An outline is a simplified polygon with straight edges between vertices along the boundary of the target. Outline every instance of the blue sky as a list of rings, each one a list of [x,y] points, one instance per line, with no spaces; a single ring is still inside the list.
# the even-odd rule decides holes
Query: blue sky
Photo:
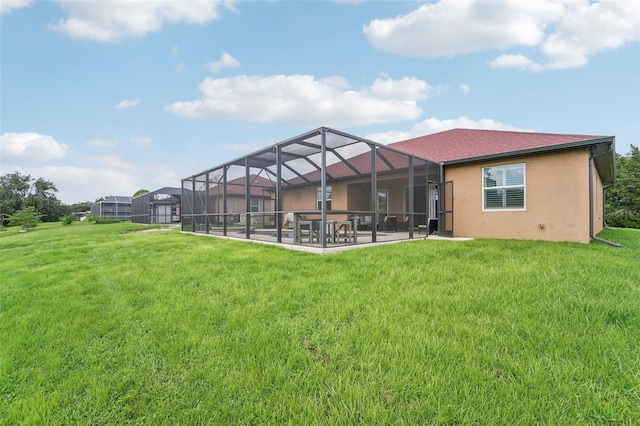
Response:
[[[386,143],[459,127],[616,136],[616,151],[627,154],[631,144],[640,146],[640,3],[635,0],[599,1],[442,0],[438,1],[195,1],[93,0],[53,1],[1,0],[0,100],[1,175],[17,171],[53,181],[59,189],[58,198],[65,203],[92,201],[105,195],[131,195],[137,190],[181,185],[179,179],[323,125]]]

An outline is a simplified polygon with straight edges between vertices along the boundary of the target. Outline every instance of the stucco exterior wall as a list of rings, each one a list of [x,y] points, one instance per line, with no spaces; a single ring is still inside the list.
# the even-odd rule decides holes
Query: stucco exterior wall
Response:
[[[309,186],[305,187],[287,189],[283,191],[283,211],[293,211],[316,210],[316,188]]]
[[[594,170],[593,183],[593,197],[593,234],[595,235],[602,231],[604,227],[604,191],[602,181],[594,165],[593,172]]]
[[[569,151],[455,166],[446,166],[445,171],[445,181],[454,181],[454,236],[481,238],[529,239],[537,240],[589,242],[589,152],[585,150]],[[483,211],[482,190],[482,168],[513,163],[526,163],[526,180],[525,211]],[[602,197],[602,185],[593,192]],[[595,217],[602,216],[601,206]]]
[[[305,187],[294,188],[286,189],[283,193],[283,212],[313,211],[317,210],[317,204],[316,193],[318,186],[310,185]],[[339,184],[335,183],[331,183],[332,195],[331,200],[331,210],[347,210],[348,199],[348,185],[344,183]],[[332,219],[341,220],[345,215],[333,217]],[[315,218],[314,215],[307,214],[306,218]]]
[[[371,183],[355,181],[332,182],[327,185],[332,187],[332,201],[331,210],[371,211]],[[286,189],[283,196],[283,211],[295,211],[316,210],[316,191],[318,186],[309,185],[305,187]],[[404,175],[400,178],[396,176],[386,176],[378,181],[378,190],[388,190],[388,213],[399,214],[404,213],[404,198],[405,188],[408,184],[408,178]]]
[[[366,211],[371,210],[371,185],[369,182],[365,183],[358,182],[356,183],[351,183],[347,184],[347,192],[348,197],[347,206],[348,210],[357,211]]]
[[[404,194],[405,188],[408,184],[408,180],[405,176],[404,178],[398,179],[379,180],[378,185],[378,190],[387,190],[389,195],[388,200],[388,213],[398,216],[399,221],[403,220],[400,215],[404,213]]]

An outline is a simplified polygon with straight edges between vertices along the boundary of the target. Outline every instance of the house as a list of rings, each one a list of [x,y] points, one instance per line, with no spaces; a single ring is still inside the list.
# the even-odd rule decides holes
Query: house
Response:
[[[450,214],[455,235],[481,238],[534,239],[561,241],[589,242],[592,237],[604,228],[604,188],[615,181],[615,138],[592,135],[558,134],[459,129],[455,129],[391,144],[394,148],[432,159],[443,166],[443,181],[451,186],[454,208],[444,207],[445,215]]]
[[[169,187],[164,187],[157,190],[145,193],[131,199],[132,211],[131,219],[133,223],[152,224],[158,223],[167,224],[180,222],[180,201],[182,193],[181,188]]]
[[[189,232],[212,233],[233,237],[326,247],[330,244],[356,244],[423,237],[433,228],[441,236],[455,237],[532,239],[587,242],[604,227],[604,188],[615,180],[614,137],[457,129],[385,145],[332,129],[323,127],[287,140],[182,180],[182,229]],[[254,220],[258,213],[252,207],[257,195],[269,209],[263,209],[261,224]],[[283,226],[291,215],[296,218],[292,232]],[[244,217],[241,228],[237,230],[236,214]],[[273,229],[265,230],[267,222]]]
[[[216,180],[210,180],[208,196],[208,202],[209,210],[218,213],[226,212],[236,215],[228,223],[239,224],[244,224],[247,216],[239,213],[252,212],[252,217],[251,221],[255,224],[263,224],[266,226],[274,226],[273,219],[274,204],[273,195],[275,182],[264,177],[252,174],[248,177],[249,187],[249,198],[246,197],[247,177],[243,176],[226,182],[226,201],[223,196],[224,188],[222,176],[218,176]],[[217,223],[223,222],[221,218]]]
[[[254,174],[229,178],[230,174],[219,170],[211,170],[203,173],[198,177],[183,182],[182,192],[183,196],[183,212],[190,212],[189,216],[183,214],[183,219],[187,217],[187,225],[183,225],[183,229],[207,233],[221,233],[227,228],[242,229],[246,222],[269,227],[275,227],[273,192],[276,184],[273,180]]]
[[[113,218],[126,221],[131,220],[131,216],[132,208],[131,210],[132,197],[124,196],[108,196],[102,200],[95,203],[90,207],[90,212],[96,216],[103,218]]]

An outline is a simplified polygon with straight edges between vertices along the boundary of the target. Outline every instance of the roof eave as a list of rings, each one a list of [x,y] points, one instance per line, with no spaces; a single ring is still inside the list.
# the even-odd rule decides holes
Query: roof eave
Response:
[[[600,138],[587,140],[556,145],[532,148],[514,151],[504,152],[465,158],[456,159],[441,161],[445,166],[485,161],[502,158],[515,157],[557,151],[561,151],[606,143],[613,144],[614,140],[614,137],[604,137]]]
[[[504,158],[511,158],[537,154],[548,153],[558,151],[563,151],[580,148],[588,148],[592,146],[605,145],[609,146],[601,152],[608,155],[597,156],[594,161],[599,172],[604,185],[612,184],[615,180],[615,136],[609,136],[594,139],[590,139],[581,141],[549,146],[540,147],[474,157],[450,160],[441,162],[444,166],[465,164],[499,159]]]

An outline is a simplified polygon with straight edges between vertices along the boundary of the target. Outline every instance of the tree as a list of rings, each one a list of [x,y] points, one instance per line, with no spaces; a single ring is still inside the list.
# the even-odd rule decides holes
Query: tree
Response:
[[[84,212],[90,211],[90,208],[93,203],[89,201],[84,202],[76,203],[65,205],[63,205],[63,210],[66,215],[75,213]]]
[[[39,178],[32,183],[32,191],[27,198],[27,204],[35,207],[36,211],[40,212],[44,221],[48,222],[53,221],[57,221],[64,213],[61,203],[55,196],[55,192],[59,191],[53,183],[42,178]]]
[[[606,199],[607,211],[611,213],[640,213],[640,149],[631,144],[631,151],[624,156],[616,153],[617,171],[617,176],[615,184],[606,191]]]
[[[28,175],[23,175],[17,172],[0,177],[0,215],[7,217],[26,206],[26,200],[30,190],[32,177]]]
[[[150,192],[150,191],[145,189],[141,189],[137,191],[133,194],[133,197],[136,197]]]
[[[631,145],[631,151],[624,156],[616,154],[617,172],[616,183],[605,191],[606,214],[605,221],[608,226],[631,228],[640,228],[640,148]]]
[[[57,221],[63,213],[63,209],[62,205],[55,195],[57,189],[53,183],[42,178],[35,179],[28,175],[24,175],[19,172],[16,172],[0,177],[0,216],[7,217],[26,207],[31,206],[39,213],[40,213],[45,221]]]
[[[38,212],[37,212],[33,206],[29,206],[25,208],[20,210],[9,216],[8,220],[10,225],[18,225],[21,229],[26,230],[36,227],[42,215]]]

